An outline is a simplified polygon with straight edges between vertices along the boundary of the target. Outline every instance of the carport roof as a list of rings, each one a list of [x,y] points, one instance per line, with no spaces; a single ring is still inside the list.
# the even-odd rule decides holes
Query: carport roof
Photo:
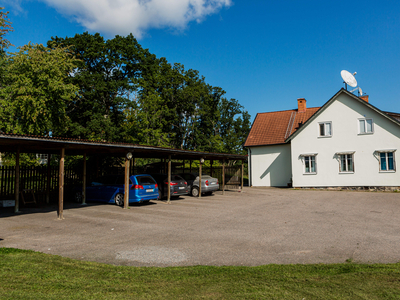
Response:
[[[215,153],[185,150],[132,144],[126,143],[117,143],[66,138],[47,137],[41,136],[23,135],[0,133],[0,152],[16,152],[19,147],[21,153],[59,154],[62,148],[65,148],[65,155],[80,155],[85,153],[88,155],[124,156],[131,151],[134,157],[147,158],[167,158],[170,154],[172,159],[191,159],[196,160],[202,158],[209,160],[211,159],[216,160],[246,160],[248,155],[244,155],[221,153]]]

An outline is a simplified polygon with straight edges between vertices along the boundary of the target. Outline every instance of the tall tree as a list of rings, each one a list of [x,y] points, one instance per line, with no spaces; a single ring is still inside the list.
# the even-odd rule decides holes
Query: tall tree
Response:
[[[78,88],[72,84],[66,84],[65,80],[74,67],[75,59],[66,48],[59,48],[51,49],[47,48],[42,45],[35,45],[29,44],[19,48],[18,52],[12,53],[5,58],[2,68],[2,73],[0,95],[0,130],[6,132],[11,132],[23,134],[28,134],[47,135],[51,133],[54,135],[63,135],[67,131],[69,122],[66,112],[67,103],[78,94]]]
[[[117,36],[110,40],[106,40],[98,33],[92,35],[86,32],[82,34],[78,34],[71,38],[53,38],[48,43],[49,47],[68,46],[80,60],[76,65],[75,72],[69,75],[69,82],[76,84],[80,87],[80,93],[68,106],[68,114],[72,122],[71,127],[67,134],[75,137],[113,141],[120,141],[126,138],[125,128],[123,124],[125,119],[124,110],[129,108],[130,103],[135,97],[138,85],[137,81],[142,71],[143,61],[146,56],[151,56],[149,52],[141,47],[131,34],[125,37]]]
[[[12,46],[11,42],[7,39],[5,37],[8,33],[14,31],[12,26],[10,25],[12,24],[8,18],[9,11],[5,12],[3,11],[5,7],[0,7],[0,55],[4,55],[5,54],[5,50],[10,46]]]

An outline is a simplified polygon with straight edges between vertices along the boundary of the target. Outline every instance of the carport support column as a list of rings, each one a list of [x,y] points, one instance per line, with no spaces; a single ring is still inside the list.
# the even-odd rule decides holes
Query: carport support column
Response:
[[[127,158],[125,158],[125,177],[124,194],[124,209],[128,209],[129,207],[129,159]]]
[[[222,171],[222,193],[224,196],[225,188],[225,160],[223,160]]]
[[[58,219],[64,219],[63,214],[63,208],[64,188],[64,168],[65,152],[65,148],[62,148],[61,151],[59,166],[59,196],[58,215]]]
[[[49,204],[50,200],[50,192],[51,174],[51,167],[50,163],[51,159],[51,154],[48,154],[47,167],[47,174],[46,191],[46,203]]]
[[[15,177],[15,213],[18,213],[19,211],[19,197],[20,191],[19,193],[20,179],[20,167],[19,163],[20,153],[20,149],[18,146],[16,154],[16,158]]]
[[[86,205],[86,181],[87,171],[86,173],[87,168],[86,153],[84,153],[83,160],[83,176],[82,193],[82,205]]]
[[[202,186],[201,178],[202,176],[201,177],[202,173],[202,164],[200,159],[199,164],[199,193],[198,197],[201,198]]]
[[[243,191],[244,181],[244,177],[243,179],[244,175],[244,160],[242,160],[241,169],[241,191]]]
[[[167,203],[170,204],[171,192],[171,188],[170,190],[171,184],[171,155],[169,155],[168,160],[168,175],[167,192]]]

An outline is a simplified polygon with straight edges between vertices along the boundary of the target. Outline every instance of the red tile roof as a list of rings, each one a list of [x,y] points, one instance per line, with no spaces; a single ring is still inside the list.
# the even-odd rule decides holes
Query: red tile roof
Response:
[[[299,128],[303,124],[316,112],[318,111],[320,107],[313,108],[307,108],[305,112],[298,112],[298,109],[292,110],[263,113],[258,113],[254,121],[251,129],[244,146],[246,147],[266,145],[283,144],[287,138]]]

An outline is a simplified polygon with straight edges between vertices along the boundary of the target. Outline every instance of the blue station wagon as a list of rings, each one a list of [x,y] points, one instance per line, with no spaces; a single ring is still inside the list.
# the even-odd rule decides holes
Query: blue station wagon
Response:
[[[124,205],[124,175],[107,175],[96,179],[90,185],[86,187],[86,202],[94,201],[110,203],[114,203],[119,206]],[[131,175],[129,185],[129,203],[146,203],[151,200],[155,200],[159,198],[158,185],[151,175],[145,174],[141,174],[139,175]],[[82,191],[80,191],[75,194],[76,201],[81,202],[82,198]]]

